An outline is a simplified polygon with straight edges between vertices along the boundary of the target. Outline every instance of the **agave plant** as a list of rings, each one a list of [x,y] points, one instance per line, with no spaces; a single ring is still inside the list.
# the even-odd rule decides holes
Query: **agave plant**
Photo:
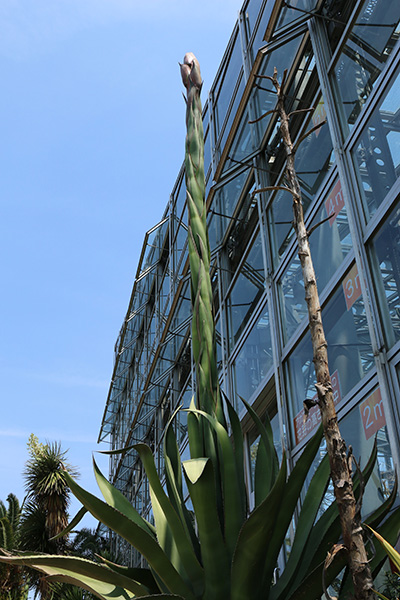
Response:
[[[321,597],[323,590],[345,566],[345,552],[337,547],[330,555],[334,558],[326,562],[325,557],[340,537],[341,527],[335,502],[325,512],[319,511],[329,483],[329,464],[325,456],[308,482],[321,443],[322,431],[318,431],[307,445],[288,476],[285,454],[279,466],[270,424],[263,424],[252,408],[246,404],[249,415],[261,436],[255,459],[254,507],[250,512],[244,464],[244,440],[239,417],[229,402],[223,402],[217,379],[214,325],[210,276],[210,258],[205,217],[203,148],[200,95],[201,79],[198,64],[193,55],[188,53],[181,68],[184,83],[188,91],[187,104],[186,176],[189,213],[189,247],[193,312],[192,341],[196,367],[197,395],[188,412],[188,434],[191,458],[182,463],[171,419],[164,434],[165,473],[159,477],[151,450],[144,442],[134,446],[141,460],[149,482],[154,524],[144,519],[123,494],[111,485],[94,463],[95,475],[104,501],[84,489],[66,472],[65,476],[73,493],[84,506],[64,533],[68,533],[87,511],[137,549],[148,563],[146,568],[123,567],[104,559],[103,565],[83,558],[39,555],[2,556],[0,562],[30,566],[47,574],[49,581],[73,583],[105,600],[127,600],[136,597],[187,600],[309,600]],[[380,527],[381,534],[393,541],[400,529],[400,512],[395,511],[389,516],[397,491],[397,483],[390,496],[368,521],[372,527]],[[280,578],[274,583],[274,573],[290,527],[296,514],[295,535]],[[372,472],[376,458],[376,446],[360,479],[366,484]],[[384,561],[383,551],[377,552],[371,564],[375,573]],[[346,591],[349,581],[345,572],[341,588]],[[355,488],[360,495],[360,481],[355,477]],[[299,508],[299,500],[305,486],[306,490]],[[184,479],[188,490],[188,499],[184,492]]]
[[[87,510],[140,551],[148,563],[148,568],[131,568],[118,566],[107,560],[102,564],[76,557],[36,555],[3,556],[0,561],[33,567],[47,574],[49,582],[72,583],[105,599],[125,600],[136,597],[178,598],[188,600],[264,599],[275,600],[307,600],[321,596],[323,592],[322,573],[327,586],[345,565],[344,551],[338,552],[332,564],[325,568],[325,556],[340,537],[340,524],[337,509],[334,503],[319,516],[319,510],[329,482],[329,466],[326,456],[320,463],[308,486],[300,510],[290,554],[280,578],[273,584],[273,574],[290,525],[296,511],[301,492],[319,449],[323,432],[317,431],[288,477],[285,456],[279,466],[269,423],[263,425],[251,406],[247,408],[261,436],[256,458],[255,481],[255,508],[248,514],[243,455],[243,438],[237,413],[227,404],[232,435],[215,417],[197,409],[192,405],[187,419],[203,426],[190,429],[189,440],[192,446],[198,443],[191,432],[210,429],[215,433],[215,441],[210,442],[211,454],[181,462],[175,435],[170,421],[165,434],[164,445],[166,492],[157,472],[151,449],[143,443],[135,446],[148,477],[155,524],[147,522],[122,494],[107,481],[94,462],[95,475],[104,500],[98,498],[84,489],[66,473],[72,491],[84,506],[79,517]],[[380,527],[381,534],[393,542],[400,528],[400,513],[395,510]],[[392,494],[368,522],[376,528],[390,512],[398,489],[396,485]],[[372,472],[376,457],[376,447],[362,475],[366,483]],[[385,557],[382,548],[372,561],[373,572],[377,573]],[[189,510],[185,502],[182,473],[185,479],[194,511]],[[349,580],[344,576],[343,587]]]

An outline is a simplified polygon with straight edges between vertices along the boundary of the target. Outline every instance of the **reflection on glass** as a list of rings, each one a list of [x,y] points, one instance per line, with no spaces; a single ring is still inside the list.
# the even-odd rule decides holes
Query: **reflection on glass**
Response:
[[[224,172],[246,159],[250,154],[256,150],[259,142],[257,138],[257,132],[255,126],[249,124],[250,117],[248,107],[246,107],[237,130],[236,134],[229,152],[229,156],[226,161],[224,168]]]
[[[268,417],[265,414],[263,421],[267,418],[269,418],[272,430],[273,436],[273,440],[274,446],[278,456],[279,462],[281,461],[282,457],[282,448],[280,435],[279,420],[276,406],[275,404],[272,410],[268,411]],[[254,491],[255,473],[256,464],[257,452],[261,437],[259,434],[252,442],[252,437],[250,437],[250,444],[249,451],[250,457],[251,479],[252,491]]]
[[[177,406],[181,407],[174,420],[174,427],[176,434],[178,445],[180,447],[186,437],[187,433],[187,417],[188,413],[184,410],[189,408],[193,396],[193,392],[190,386],[183,392],[179,399]]]
[[[209,130],[207,130],[204,140],[204,170],[205,174],[207,174],[210,166],[211,164],[211,138],[209,134]]]
[[[274,71],[274,67],[277,67],[278,81],[281,82],[283,73],[287,66],[293,63],[301,42],[304,36],[298,36],[271,52],[265,55],[258,70],[258,74],[264,76],[272,76]],[[265,113],[274,109],[276,105],[276,93],[271,81],[260,78],[257,81],[258,87],[254,90],[253,99],[253,104],[254,118],[258,118]],[[260,139],[261,139],[271,120],[275,115],[271,114],[257,123]],[[302,75],[301,64],[296,72],[296,80],[300,79]]]
[[[214,107],[216,138],[217,139],[227,114],[229,105],[232,99],[234,90],[238,79],[238,74],[242,68],[242,53],[239,35],[237,34],[227,66],[221,76],[221,82],[219,86],[218,83],[215,92],[216,98]]]
[[[298,0],[294,2],[289,3],[295,8],[284,7],[281,11],[276,29],[282,28],[283,27],[294,21],[309,16],[302,11],[312,11],[316,4],[316,0]]]
[[[386,335],[388,347],[393,346],[395,342],[400,339],[400,207],[398,204],[386,221],[373,238],[371,256],[376,287],[380,303],[380,307]]]
[[[258,24],[256,32],[253,41],[251,45],[250,53],[253,61],[255,60],[258,50],[265,44],[264,38],[273,7],[273,3],[268,1],[265,4],[263,12]],[[253,20],[252,13],[254,16],[254,8],[250,6],[253,10],[249,12],[249,21]],[[259,4],[259,0],[256,2],[254,1],[249,4]],[[252,34],[252,30],[250,33]]]
[[[362,511],[363,515],[368,515],[377,508],[389,495],[393,488],[395,477],[394,465],[388,437],[386,424],[377,430],[376,435],[378,454],[377,461],[364,493],[362,507]],[[372,451],[375,438],[375,434],[369,437],[366,428],[366,424],[363,419],[363,412],[365,412],[365,401],[350,412],[340,423],[341,433],[347,444],[352,446],[354,456],[358,459],[361,457],[361,468],[364,468]],[[374,417],[374,411],[372,411],[372,420]],[[382,409],[380,407],[377,412]]]
[[[249,401],[253,393],[266,376],[273,365],[271,337],[269,319],[268,307],[266,306],[261,315],[251,330],[240,352],[233,365],[233,374],[235,383],[236,399],[237,407],[239,411],[243,406],[240,397]]]
[[[211,251],[215,249],[217,245],[222,243],[226,230],[232,223],[232,217],[235,211],[238,202],[243,192],[244,187],[250,171],[247,169],[229,181],[215,192],[209,213],[209,223],[208,232]]]
[[[380,106],[374,111],[361,135],[353,152],[354,161],[358,172],[359,186],[362,197],[367,218],[372,216],[400,175],[400,75],[398,75]]]
[[[354,265],[344,278],[342,283],[326,306],[322,311],[322,317],[328,348],[329,369],[332,376],[336,372],[340,397],[343,398],[373,366],[374,362],[364,304],[360,288],[358,274]],[[287,362],[290,382],[290,391],[292,402],[292,416],[293,420],[302,410],[304,398],[314,398],[316,393],[315,386],[316,382],[310,333],[308,331],[300,342],[290,355]]]
[[[321,223],[312,233],[309,238],[310,248],[317,280],[318,290],[321,294],[330,279],[339,267],[351,248],[351,238],[340,180],[337,180],[325,199],[320,209],[313,220],[310,229],[316,224]],[[285,341],[289,340],[302,320],[307,316],[307,306],[305,300],[304,284],[300,261],[297,255],[286,269],[279,283],[280,287],[281,302],[284,307],[283,314],[283,326]],[[333,215],[330,220],[323,222],[329,215]]]
[[[260,234],[258,235],[245,261],[240,269],[239,275],[227,299],[227,305],[229,336],[229,344],[232,349],[252,315],[264,290],[265,278]]]
[[[316,195],[323,180],[333,165],[334,155],[332,142],[327,124],[310,134],[300,145],[296,153],[295,166],[302,193],[304,213],[306,214],[308,209]],[[275,262],[278,263],[294,234],[292,223],[293,219],[292,208],[292,197],[287,191],[277,191],[269,211],[271,235],[273,241]],[[310,128],[322,121],[326,116],[323,99],[321,99],[318,104],[308,125]]]
[[[239,77],[240,81],[235,95],[235,98],[230,111],[229,110],[229,115],[223,130],[222,134],[218,143],[218,149],[220,153],[222,153],[234,119],[236,115],[239,103],[242,97],[245,85],[244,80],[243,73]]]
[[[366,0],[335,67],[334,74],[337,85],[339,99],[338,106],[343,110],[343,123],[346,132],[353,127],[381,72],[399,36],[400,2],[383,0]]]

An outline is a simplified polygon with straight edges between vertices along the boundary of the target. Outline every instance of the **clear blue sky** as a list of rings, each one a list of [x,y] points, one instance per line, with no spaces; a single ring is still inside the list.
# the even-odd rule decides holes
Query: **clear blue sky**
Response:
[[[0,370],[1,392],[0,419],[0,497],[4,502],[9,492],[24,496],[21,472],[27,457],[26,442],[33,431],[41,441],[61,441],[72,463],[80,469],[83,486],[96,490],[91,465],[91,451],[98,449],[96,443],[112,371],[114,344],[126,311],[145,232],[160,219],[183,159],[185,110],[178,63],[187,51],[193,51],[201,63],[205,95],[212,83],[240,8],[240,0],[204,0],[193,3],[165,0],[2,0],[0,10],[0,178],[1,200],[0,231],[2,277]],[[108,460],[99,461],[107,473]]]

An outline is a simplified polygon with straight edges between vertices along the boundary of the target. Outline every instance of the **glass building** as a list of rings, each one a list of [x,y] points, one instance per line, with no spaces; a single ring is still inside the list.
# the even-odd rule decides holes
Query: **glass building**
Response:
[[[249,0],[243,5],[208,98],[204,101],[205,158],[208,216],[217,335],[220,384],[240,414],[247,441],[246,466],[251,503],[252,499],[252,459],[258,439],[240,399],[245,397],[262,417],[269,414],[278,453],[284,444],[291,469],[320,420],[318,410],[311,410],[308,421],[303,422],[303,400],[315,397],[315,376],[302,277],[294,236],[290,193],[278,190],[251,195],[254,190],[283,182],[284,150],[273,110],[276,100],[271,83],[263,77],[277,68],[279,80],[286,68],[285,90],[293,140],[303,139],[296,152],[296,168],[302,189],[304,208],[321,301],[333,385],[342,434],[363,466],[377,436],[379,460],[366,490],[363,509],[367,514],[383,501],[393,486],[395,466],[400,467],[400,177],[400,1],[392,0]],[[145,441],[153,450],[161,474],[163,470],[162,438],[167,421],[177,406],[189,407],[195,384],[190,338],[191,311],[188,268],[186,192],[182,167],[160,222],[146,233],[128,310],[116,343],[114,368],[99,437],[114,449]],[[110,479],[146,518],[152,519],[148,482],[134,450],[110,458]],[[185,412],[179,412],[174,423],[183,458],[189,458]],[[120,548],[129,564],[138,564],[139,556],[121,540]],[[323,119],[326,124],[303,136]]]

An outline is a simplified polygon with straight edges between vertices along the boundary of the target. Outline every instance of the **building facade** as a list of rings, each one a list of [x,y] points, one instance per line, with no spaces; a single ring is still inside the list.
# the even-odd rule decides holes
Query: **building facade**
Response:
[[[315,378],[303,284],[292,223],[291,195],[278,189],[252,195],[253,190],[284,184],[284,152],[274,109],[276,96],[266,76],[276,67],[279,80],[286,69],[285,87],[292,137],[300,142],[296,154],[296,169],[302,188],[304,208],[321,301],[332,379],[342,435],[353,448],[354,457],[366,461],[376,436],[378,443],[378,463],[364,498],[364,512],[369,512],[386,497],[393,484],[395,467],[400,468],[400,95],[400,1],[391,0],[248,0],[242,8],[203,111],[208,216],[217,335],[218,368],[222,388],[240,413],[247,441],[247,472],[251,503],[253,449],[259,440],[246,416],[241,397],[253,405],[261,417],[270,416],[278,453],[284,444],[291,469],[320,420],[316,408],[303,423],[303,400],[315,397]],[[162,435],[169,418],[177,406],[188,407],[196,386],[190,340],[191,311],[188,266],[186,192],[182,167],[160,222],[146,234],[127,313],[115,346],[114,370],[99,437],[114,449],[144,441],[153,449],[160,474],[163,470]],[[134,450],[110,458],[110,479],[144,516],[151,519],[148,482]],[[174,423],[183,458],[189,458],[185,412],[179,411]],[[135,551],[120,544],[128,562],[136,565],[139,559]],[[303,134],[325,119],[326,123],[308,135]]]

